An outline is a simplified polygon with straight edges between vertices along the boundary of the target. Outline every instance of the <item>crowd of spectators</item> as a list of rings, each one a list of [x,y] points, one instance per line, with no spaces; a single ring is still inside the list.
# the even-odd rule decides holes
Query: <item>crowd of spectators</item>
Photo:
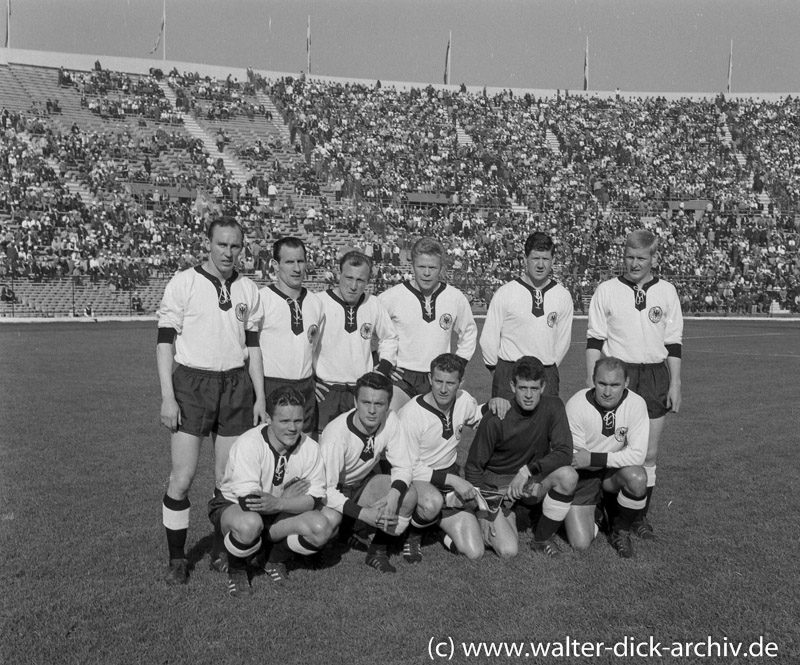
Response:
[[[581,311],[596,282],[619,270],[621,241],[630,230],[645,225],[662,239],[658,270],[678,285],[686,312],[767,313],[776,301],[781,308],[800,311],[798,231],[795,215],[781,204],[796,205],[800,190],[800,163],[796,163],[797,102],[719,99],[669,101],[661,97],[604,99],[564,94],[546,98],[506,91],[492,95],[427,87],[402,90],[377,85],[331,83],[288,76],[271,82],[251,74],[245,82],[172,72],[166,77],[179,102],[174,110],[153,76],[137,77],[103,70],[87,73],[61,71],[60,80],[103,108],[122,98],[121,114],[147,117],[158,106],[168,119],[182,111],[228,118],[251,113],[268,116],[255,91],[270,95],[289,130],[289,144],[303,159],[284,163],[274,137],[234,147],[243,161],[270,165],[242,183],[179,126],[143,128],[136,123],[113,129],[82,128],[78,122],[63,134],[41,113],[0,112],[0,280],[14,274],[38,280],[61,277],[107,282],[125,290],[195,264],[203,251],[205,223],[220,211],[240,218],[248,230],[243,269],[267,276],[271,242],[281,234],[300,233],[309,239],[309,263],[321,283],[332,282],[340,248],[329,242],[334,232],[375,259],[377,290],[408,277],[408,247],[421,234],[439,237],[448,249],[451,278],[478,302],[487,303],[496,287],[522,272],[521,245],[534,228],[558,239],[557,270]],[[65,188],[68,179],[86,188],[92,196],[87,201]],[[136,195],[131,182],[153,186],[147,198]],[[289,182],[299,204],[274,186]],[[763,209],[758,199],[765,192],[779,204]],[[168,187],[193,193],[191,197],[171,198]],[[225,147],[232,140],[222,128],[215,139]]]

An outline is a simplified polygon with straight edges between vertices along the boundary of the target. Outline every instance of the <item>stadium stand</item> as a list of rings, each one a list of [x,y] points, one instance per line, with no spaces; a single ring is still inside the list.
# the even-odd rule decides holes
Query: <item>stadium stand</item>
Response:
[[[341,249],[358,247],[378,263],[374,288],[380,290],[401,280],[409,272],[408,249],[422,233],[441,238],[451,259],[450,279],[470,295],[477,310],[486,305],[496,287],[520,272],[522,239],[534,228],[551,233],[558,241],[557,274],[573,293],[577,311],[583,311],[596,282],[618,270],[620,241],[632,228],[648,227],[661,237],[660,272],[678,285],[686,313],[769,314],[800,311],[797,201],[800,197],[800,168],[797,159],[799,98],[780,98],[593,95],[401,85],[221,70],[217,68],[162,72],[155,64],[118,69],[57,63],[58,54],[24,56],[0,66],[0,284],[14,291],[14,300],[0,302],[0,316],[80,316],[89,305],[94,316],[153,313],[167,277],[202,257],[205,221],[220,212],[238,217],[248,231],[243,270],[268,280],[270,243],[284,234],[300,235],[309,245],[312,289],[329,284]]]

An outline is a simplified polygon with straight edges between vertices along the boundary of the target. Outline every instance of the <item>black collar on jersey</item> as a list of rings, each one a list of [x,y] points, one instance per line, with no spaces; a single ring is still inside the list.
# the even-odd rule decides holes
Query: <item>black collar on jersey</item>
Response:
[[[286,469],[290,457],[297,447],[303,435],[299,434],[295,443],[286,453],[282,455],[276,451],[270,442],[268,436],[269,426],[265,425],[261,430],[261,434],[263,439],[267,445],[273,456],[274,462],[274,469],[272,482],[273,486],[279,486],[284,482]]]
[[[355,420],[356,412],[354,411],[347,416],[347,428],[361,440],[363,447],[362,451],[359,456],[361,460],[368,462],[373,460],[375,457],[375,452],[374,439],[378,432],[371,435],[362,432],[355,424]]]
[[[357,320],[357,313],[358,309],[366,299],[367,294],[363,292],[355,304],[348,304],[336,294],[334,289],[330,289],[326,293],[344,309],[344,329],[348,334],[356,331],[358,327]]]
[[[308,293],[306,288],[301,287],[300,293],[297,299],[292,298],[281,291],[274,284],[267,287],[271,290],[279,297],[285,300],[290,310],[291,318],[291,329],[294,335],[298,335],[302,333],[304,329],[304,325],[302,309],[303,302]]]
[[[223,311],[227,311],[232,308],[231,287],[239,276],[235,269],[232,272],[231,276],[225,280],[224,284],[215,276],[206,271],[201,265],[195,266],[195,271],[210,281],[214,286],[217,293],[219,308]]]
[[[521,278],[516,278],[516,281],[530,292],[532,302],[531,309],[531,313],[536,317],[540,317],[544,315],[544,296],[546,292],[553,288],[556,284],[555,280],[550,279],[549,283],[542,289],[538,289],[534,286],[526,282]]]
[[[588,402],[597,410],[601,417],[602,425],[602,433],[605,437],[613,435],[616,429],[616,411],[623,402],[628,397],[628,389],[624,390],[621,398],[617,405],[612,409],[607,409],[598,403],[595,396],[595,389],[587,390],[586,397]]]
[[[646,307],[646,292],[659,281],[659,277],[654,277],[642,287],[623,276],[618,276],[619,281],[626,285],[633,290],[635,307],[639,311],[643,311]]]
[[[438,287],[432,292],[428,301],[423,293],[412,285],[408,280],[402,283],[418,300],[420,304],[422,317],[426,323],[430,323],[436,319],[436,300],[439,294],[441,294],[447,285],[444,283],[439,283]]]
[[[417,402],[420,406],[434,415],[440,420],[442,427],[442,437],[445,439],[450,439],[454,433],[453,424],[453,416],[455,404],[455,400],[448,413],[443,413],[438,407],[431,405],[424,399],[425,395],[421,395],[416,398]]]

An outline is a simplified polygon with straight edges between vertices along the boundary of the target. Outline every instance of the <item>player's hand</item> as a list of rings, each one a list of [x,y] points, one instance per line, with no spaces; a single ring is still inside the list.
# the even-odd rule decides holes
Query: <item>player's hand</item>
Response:
[[[398,382],[402,380],[404,376],[404,369],[397,367],[392,369],[389,378],[394,382]]]
[[[172,432],[176,432],[182,421],[181,417],[180,408],[174,397],[162,399],[162,402],[160,416],[161,423]]]
[[[510,409],[511,405],[510,401],[504,398],[498,397],[490,399],[487,405],[489,410],[499,418],[502,420]]]
[[[315,396],[317,401],[319,402],[323,401],[330,391],[330,387],[317,378],[315,386]]]
[[[667,400],[667,407],[674,413],[678,413],[681,405],[681,388],[680,383],[671,383],[668,391]]]
[[[572,466],[577,469],[588,468],[591,464],[591,454],[586,448],[577,448],[573,450],[573,455]]]
[[[285,498],[293,498],[306,495],[310,486],[310,482],[308,479],[304,478],[295,477],[286,484],[282,496]]]
[[[253,426],[256,426],[260,423],[267,423],[267,415],[265,403],[265,399],[256,399],[253,409]]]
[[[526,466],[522,466],[512,480],[511,484],[507,487],[506,496],[511,500],[516,501],[524,496],[524,488],[527,481],[531,476],[530,471]]]
[[[477,495],[477,490],[471,483],[459,477],[454,477],[449,480],[448,484],[452,487],[460,499],[464,502],[474,499]]]
[[[281,499],[269,493],[261,493],[259,498],[248,498],[245,502],[247,509],[253,512],[257,512],[263,514],[273,514],[281,512]]]

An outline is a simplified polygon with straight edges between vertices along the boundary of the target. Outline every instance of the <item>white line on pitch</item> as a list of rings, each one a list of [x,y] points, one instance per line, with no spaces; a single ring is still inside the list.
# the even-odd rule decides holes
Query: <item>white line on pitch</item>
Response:
[[[800,355],[794,354],[778,354],[756,353],[739,352],[719,351],[705,351],[705,350],[698,353],[705,354],[732,355],[764,357],[787,358],[791,358],[800,359]]]
[[[719,335],[697,336],[684,337],[683,339],[717,339],[726,338],[749,337],[776,336],[783,336],[788,333],[754,333],[752,334]]]

